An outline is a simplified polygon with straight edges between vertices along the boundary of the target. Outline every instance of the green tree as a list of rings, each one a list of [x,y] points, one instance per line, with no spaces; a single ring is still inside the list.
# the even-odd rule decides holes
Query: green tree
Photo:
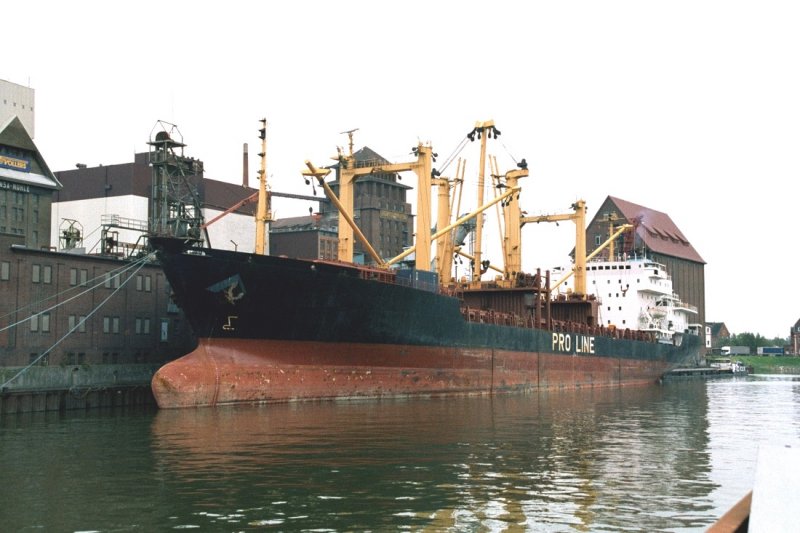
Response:
[[[784,338],[776,337],[772,339],[768,339],[757,333],[744,332],[744,333],[735,334],[731,336],[726,345],[737,346],[746,346],[750,348],[750,354],[757,354],[757,347],[776,346],[782,347],[789,344],[789,338]]]
[[[789,337],[784,338],[778,337],[776,337],[768,341],[770,346],[778,346],[782,347],[787,346],[791,343]]]
[[[765,340],[761,335],[747,332],[736,334],[731,336],[730,345],[735,346],[745,346],[750,348],[750,354],[756,354],[756,349],[759,345],[758,340]]]

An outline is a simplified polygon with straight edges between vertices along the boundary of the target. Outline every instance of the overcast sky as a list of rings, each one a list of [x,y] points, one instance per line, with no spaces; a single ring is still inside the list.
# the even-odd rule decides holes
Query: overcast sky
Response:
[[[410,147],[429,140],[443,161],[478,120],[494,119],[502,134],[495,148],[501,170],[513,169],[513,159],[527,158],[531,171],[520,202],[528,213],[566,213],[574,199],[585,198],[591,218],[608,194],[668,213],[707,263],[705,271],[707,321],[724,321],[731,331],[785,337],[800,315],[800,246],[797,239],[800,156],[800,3],[788,1],[434,2],[150,2],[45,2],[35,0],[4,5],[3,55],[0,78],[36,89],[36,143],[53,171],[71,169],[78,162],[91,165],[125,163],[146,144],[158,119],[177,124],[191,155],[204,161],[207,177],[240,183],[242,143],[250,143],[252,184],[258,164],[258,118],[269,119],[268,171],[274,190],[310,194],[299,175],[306,158],[323,165],[347,139],[339,132],[357,127],[356,148],[366,145],[392,161],[411,161]],[[523,229],[525,269],[565,264],[575,231],[564,223]],[[276,216],[307,214],[308,203],[276,200]],[[467,179],[473,181],[479,160],[473,150],[467,157]]]

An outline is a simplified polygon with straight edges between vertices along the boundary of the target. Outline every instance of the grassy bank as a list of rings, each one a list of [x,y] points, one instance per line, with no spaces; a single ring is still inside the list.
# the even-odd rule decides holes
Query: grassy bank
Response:
[[[753,373],[761,374],[782,373],[800,374],[800,357],[794,356],[730,356],[733,361],[741,361],[747,366],[753,368]]]

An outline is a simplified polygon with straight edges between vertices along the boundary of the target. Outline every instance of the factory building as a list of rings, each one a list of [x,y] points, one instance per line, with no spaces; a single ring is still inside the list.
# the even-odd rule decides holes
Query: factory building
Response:
[[[75,169],[59,171],[55,174],[64,187],[54,194],[51,227],[53,248],[65,249],[64,232],[72,228],[80,229],[85,251],[94,253],[102,250],[106,238],[112,237],[115,244],[114,254],[124,254],[143,247],[142,237],[148,228],[152,195],[153,170],[150,164],[150,152],[136,153],[132,162],[118,164],[90,166],[78,164]],[[256,192],[250,187],[204,178],[202,161],[193,159],[194,175],[186,177],[196,192],[205,221],[210,221]],[[252,252],[254,248],[254,202],[249,202],[211,224],[207,229],[212,246],[216,248]]]

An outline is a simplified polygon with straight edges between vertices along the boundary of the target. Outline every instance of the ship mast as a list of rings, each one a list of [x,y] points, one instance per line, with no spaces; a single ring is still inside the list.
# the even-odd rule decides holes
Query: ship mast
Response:
[[[490,120],[489,121],[477,122],[473,130],[468,136],[473,140],[476,132],[481,142],[478,181],[478,196],[477,205],[482,206],[484,202],[486,153],[487,138],[493,130],[497,136],[499,134],[494,125],[494,121]],[[482,265],[482,247],[483,215],[476,218],[475,242],[472,265],[472,278],[473,282],[479,282],[483,272]]]
[[[437,231],[449,225],[452,214],[451,201],[451,193],[457,184],[463,183],[463,171],[464,167],[460,159],[457,165],[455,179],[451,180],[445,177],[432,177],[432,184],[437,187]],[[446,283],[451,277],[452,266],[455,249],[452,232],[436,240],[436,254],[434,260],[435,269],[442,283]]]
[[[606,241],[600,245],[590,254],[586,256],[584,263],[587,263],[602,251],[612,246],[615,239],[627,231],[634,229],[634,225],[630,224],[622,224],[616,228]],[[550,287],[550,292],[554,291],[574,274],[576,269],[574,268],[560,279],[560,280]]]
[[[269,223],[271,219],[269,191],[267,185],[266,162],[266,129],[267,123],[266,118],[260,119],[261,127],[259,130],[259,136],[261,140],[261,151],[259,154],[261,161],[261,167],[258,172],[259,176],[259,186],[258,201],[256,215],[256,225],[255,254],[266,255],[269,250]]]
[[[522,267],[521,262],[522,247],[521,240],[521,226],[520,220],[522,217],[519,202],[519,195],[509,197],[505,205],[504,214],[505,237],[504,248],[505,257],[504,266],[504,275],[506,280],[513,280],[516,275],[521,272]],[[518,165],[518,169],[508,171],[505,175],[505,186],[512,189],[519,187],[519,179],[530,175],[524,158]]]
[[[554,222],[570,220],[574,222],[576,227],[575,250],[575,257],[573,270],[575,277],[575,294],[583,298],[586,294],[586,265],[587,261],[586,252],[586,237],[585,233],[586,217],[586,205],[585,200],[579,199],[571,206],[575,213],[566,214],[546,215],[520,218],[520,225],[531,222]]]
[[[504,201],[513,194],[518,194],[521,188],[517,187],[506,191],[470,213],[461,217],[452,223],[431,235],[431,240],[437,240],[447,235],[454,229],[467,221],[477,217],[485,211],[496,204]],[[397,263],[415,251],[415,247],[410,247],[399,255],[387,261],[385,265],[390,266]],[[459,254],[470,259],[474,257],[459,251]]]
[[[519,178],[528,175],[527,167],[507,173],[506,191],[486,203],[480,194],[480,207],[452,223],[448,223],[451,216],[450,191],[454,184],[462,183],[465,165],[459,164],[454,182],[440,177],[432,168],[432,162],[436,156],[430,145],[419,144],[411,150],[417,157],[417,161],[404,163],[381,163],[373,165],[356,165],[352,139],[354,130],[345,132],[349,138],[349,151],[345,155],[339,148],[338,159],[340,164],[338,177],[339,193],[338,198],[324,179],[331,170],[319,169],[310,162],[306,160],[307,169],[301,173],[307,178],[314,178],[318,181],[344,221],[339,223],[338,260],[352,263],[354,237],[358,239],[378,266],[388,267],[415,253],[415,269],[427,271],[431,270],[431,244],[438,240],[434,269],[442,280],[450,280],[454,247],[451,233],[453,229],[478,216],[491,206],[499,203],[516,207],[520,189],[516,184]],[[415,244],[390,260],[383,260],[374,250],[356,224],[353,217],[355,181],[360,177],[378,173],[393,173],[414,170],[418,178],[417,214]],[[483,150],[482,160],[485,167],[485,138],[500,135],[491,121],[478,124],[467,136],[472,141],[476,133],[481,135]],[[431,236],[431,189],[434,184],[438,187],[438,204],[437,231]],[[473,264],[483,266],[473,256],[457,252],[472,260]],[[514,212],[518,218],[518,206]]]
[[[418,179],[418,205],[416,221],[415,266],[418,270],[430,271],[431,225],[431,179],[433,151],[430,145],[419,144],[411,150],[417,157],[417,161],[393,164],[391,163],[356,167],[355,157],[353,151],[353,130],[346,132],[349,138],[349,153],[345,155],[339,154],[340,167],[339,178],[339,200],[342,206],[340,211],[345,218],[353,217],[355,183],[359,177],[377,173],[393,173],[405,171],[414,171]],[[353,262],[354,234],[352,225],[340,223],[338,231],[339,240],[338,251],[338,260],[348,262]]]
[[[620,220],[616,213],[612,213],[603,218],[609,223],[609,239],[614,234],[615,230],[615,222]],[[613,239],[608,246],[608,261],[614,261],[615,255],[615,245]]]
[[[319,169],[315,166],[310,161],[306,160],[306,166],[309,168],[301,173],[306,177],[312,177],[318,180],[326,195],[348,225],[357,238],[362,244],[370,256],[378,266],[386,266],[385,261],[379,256],[355,222],[351,214],[352,210],[349,213],[345,207],[325,180],[324,178],[330,173],[330,169]]]

